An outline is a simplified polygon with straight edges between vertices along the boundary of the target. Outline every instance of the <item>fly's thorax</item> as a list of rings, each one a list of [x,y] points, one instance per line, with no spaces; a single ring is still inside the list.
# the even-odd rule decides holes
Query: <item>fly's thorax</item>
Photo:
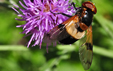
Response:
[[[77,27],[78,31],[82,32],[88,29],[89,26],[91,25],[93,17],[93,13],[90,9],[86,8],[82,8],[79,12],[82,12],[79,14],[78,12],[79,17],[79,25],[78,29]]]
[[[93,17],[93,13],[90,9],[86,9],[88,10],[83,11],[81,21],[83,23],[89,27],[91,25]]]

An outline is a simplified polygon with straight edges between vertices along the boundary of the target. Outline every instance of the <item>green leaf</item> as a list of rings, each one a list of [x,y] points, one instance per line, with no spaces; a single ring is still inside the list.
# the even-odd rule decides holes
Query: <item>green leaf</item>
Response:
[[[21,45],[0,45],[0,51],[28,51],[29,49],[28,48]]]
[[[14,11],[3,10],[5,11],[0,11],[0,34],[1,32],[0,37],[0,43],[4,44],[8,43],[7,44],[11,43],[10,44],[12,43],[15,44],[20,40],[21,37],[22,39],[22,35],[20,34],[21,30],[20,32],[18,28],[16,28],[16,23],[15,19],[16,15],[12,12]]]
[[[93,48],[93,52],[100,55],[111,58],[113,58],[113,50],[108,50],[102,47],[96,46],[94,44]]]

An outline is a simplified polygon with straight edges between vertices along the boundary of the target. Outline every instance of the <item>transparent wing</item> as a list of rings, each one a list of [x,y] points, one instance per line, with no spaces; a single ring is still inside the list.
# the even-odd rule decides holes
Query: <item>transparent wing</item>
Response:
[[[65,21],[61,24],[55,27],[46,34],[44,36],[44,43],[45,41],[48,42],[52,42],[57,40],[61,40],[67,37],[68,36],[67,33],[67,28],[72,30],[74,31],[76,30],[73,30],[73,29],[77,27],[79,20],[78,21],[78,16],[76,15],[72,17]],[[76,24],[76,27],[75,26],[74,24]],[[76,33],[78,31],[74,32]],[[74,26],[73,28],[71,27]]]
[[[93,48],[92,35],[92,26],[91,26],[87,29],[85,37],[82,38],[80,42],[81,45],[79,49],[79,54],[80,60],[85,70],[89,69],[92,63],[93,53]]]

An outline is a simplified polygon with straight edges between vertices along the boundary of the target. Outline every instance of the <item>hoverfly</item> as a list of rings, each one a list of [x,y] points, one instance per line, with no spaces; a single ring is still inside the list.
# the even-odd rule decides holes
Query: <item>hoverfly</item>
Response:
[[[81,41],[83,42],[79,49],[79,54],[80,60],[85,70],[89,69],[91,65],[93,56],[93,49],[92,34],[92,26],[91,22],[92,24],[93,15],[96,14],[97,11],[95,6],[92,2],[88,1],[85,2],[81,4],[83,5],[77,9],[76,8],[73,2],[72,3],[72,4],[77,11],[74,16],[67,15],[63,13],[55,13],[51,12],[54,14],[60,14],[70,17],[70,18],[65,21],[57,26],[55,27],[46,34],[44,38],[48,39],[49,40],[45,42],[47,42],[51,41],[52,42],[57,40],[58,41],[63,44],[71,44],[82,38],[84,38],[85,41]]]

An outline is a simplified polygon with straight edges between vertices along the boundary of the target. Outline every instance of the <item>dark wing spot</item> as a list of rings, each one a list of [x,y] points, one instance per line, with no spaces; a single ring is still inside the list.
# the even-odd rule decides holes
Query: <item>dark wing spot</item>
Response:
[[[59,23],[58,28],[60,28],[60,30],[64,30],[63,29],[64,24],[60,24]]]
[[[87,50],[91,50],[92,52],[92,47],[94,47],[90,44],[92,43],[85,43],[86,47],[87,45]]]
[[[89,61],[86,62],[84,61],[85,64],[87,64],[91,65],[91,62]]]

